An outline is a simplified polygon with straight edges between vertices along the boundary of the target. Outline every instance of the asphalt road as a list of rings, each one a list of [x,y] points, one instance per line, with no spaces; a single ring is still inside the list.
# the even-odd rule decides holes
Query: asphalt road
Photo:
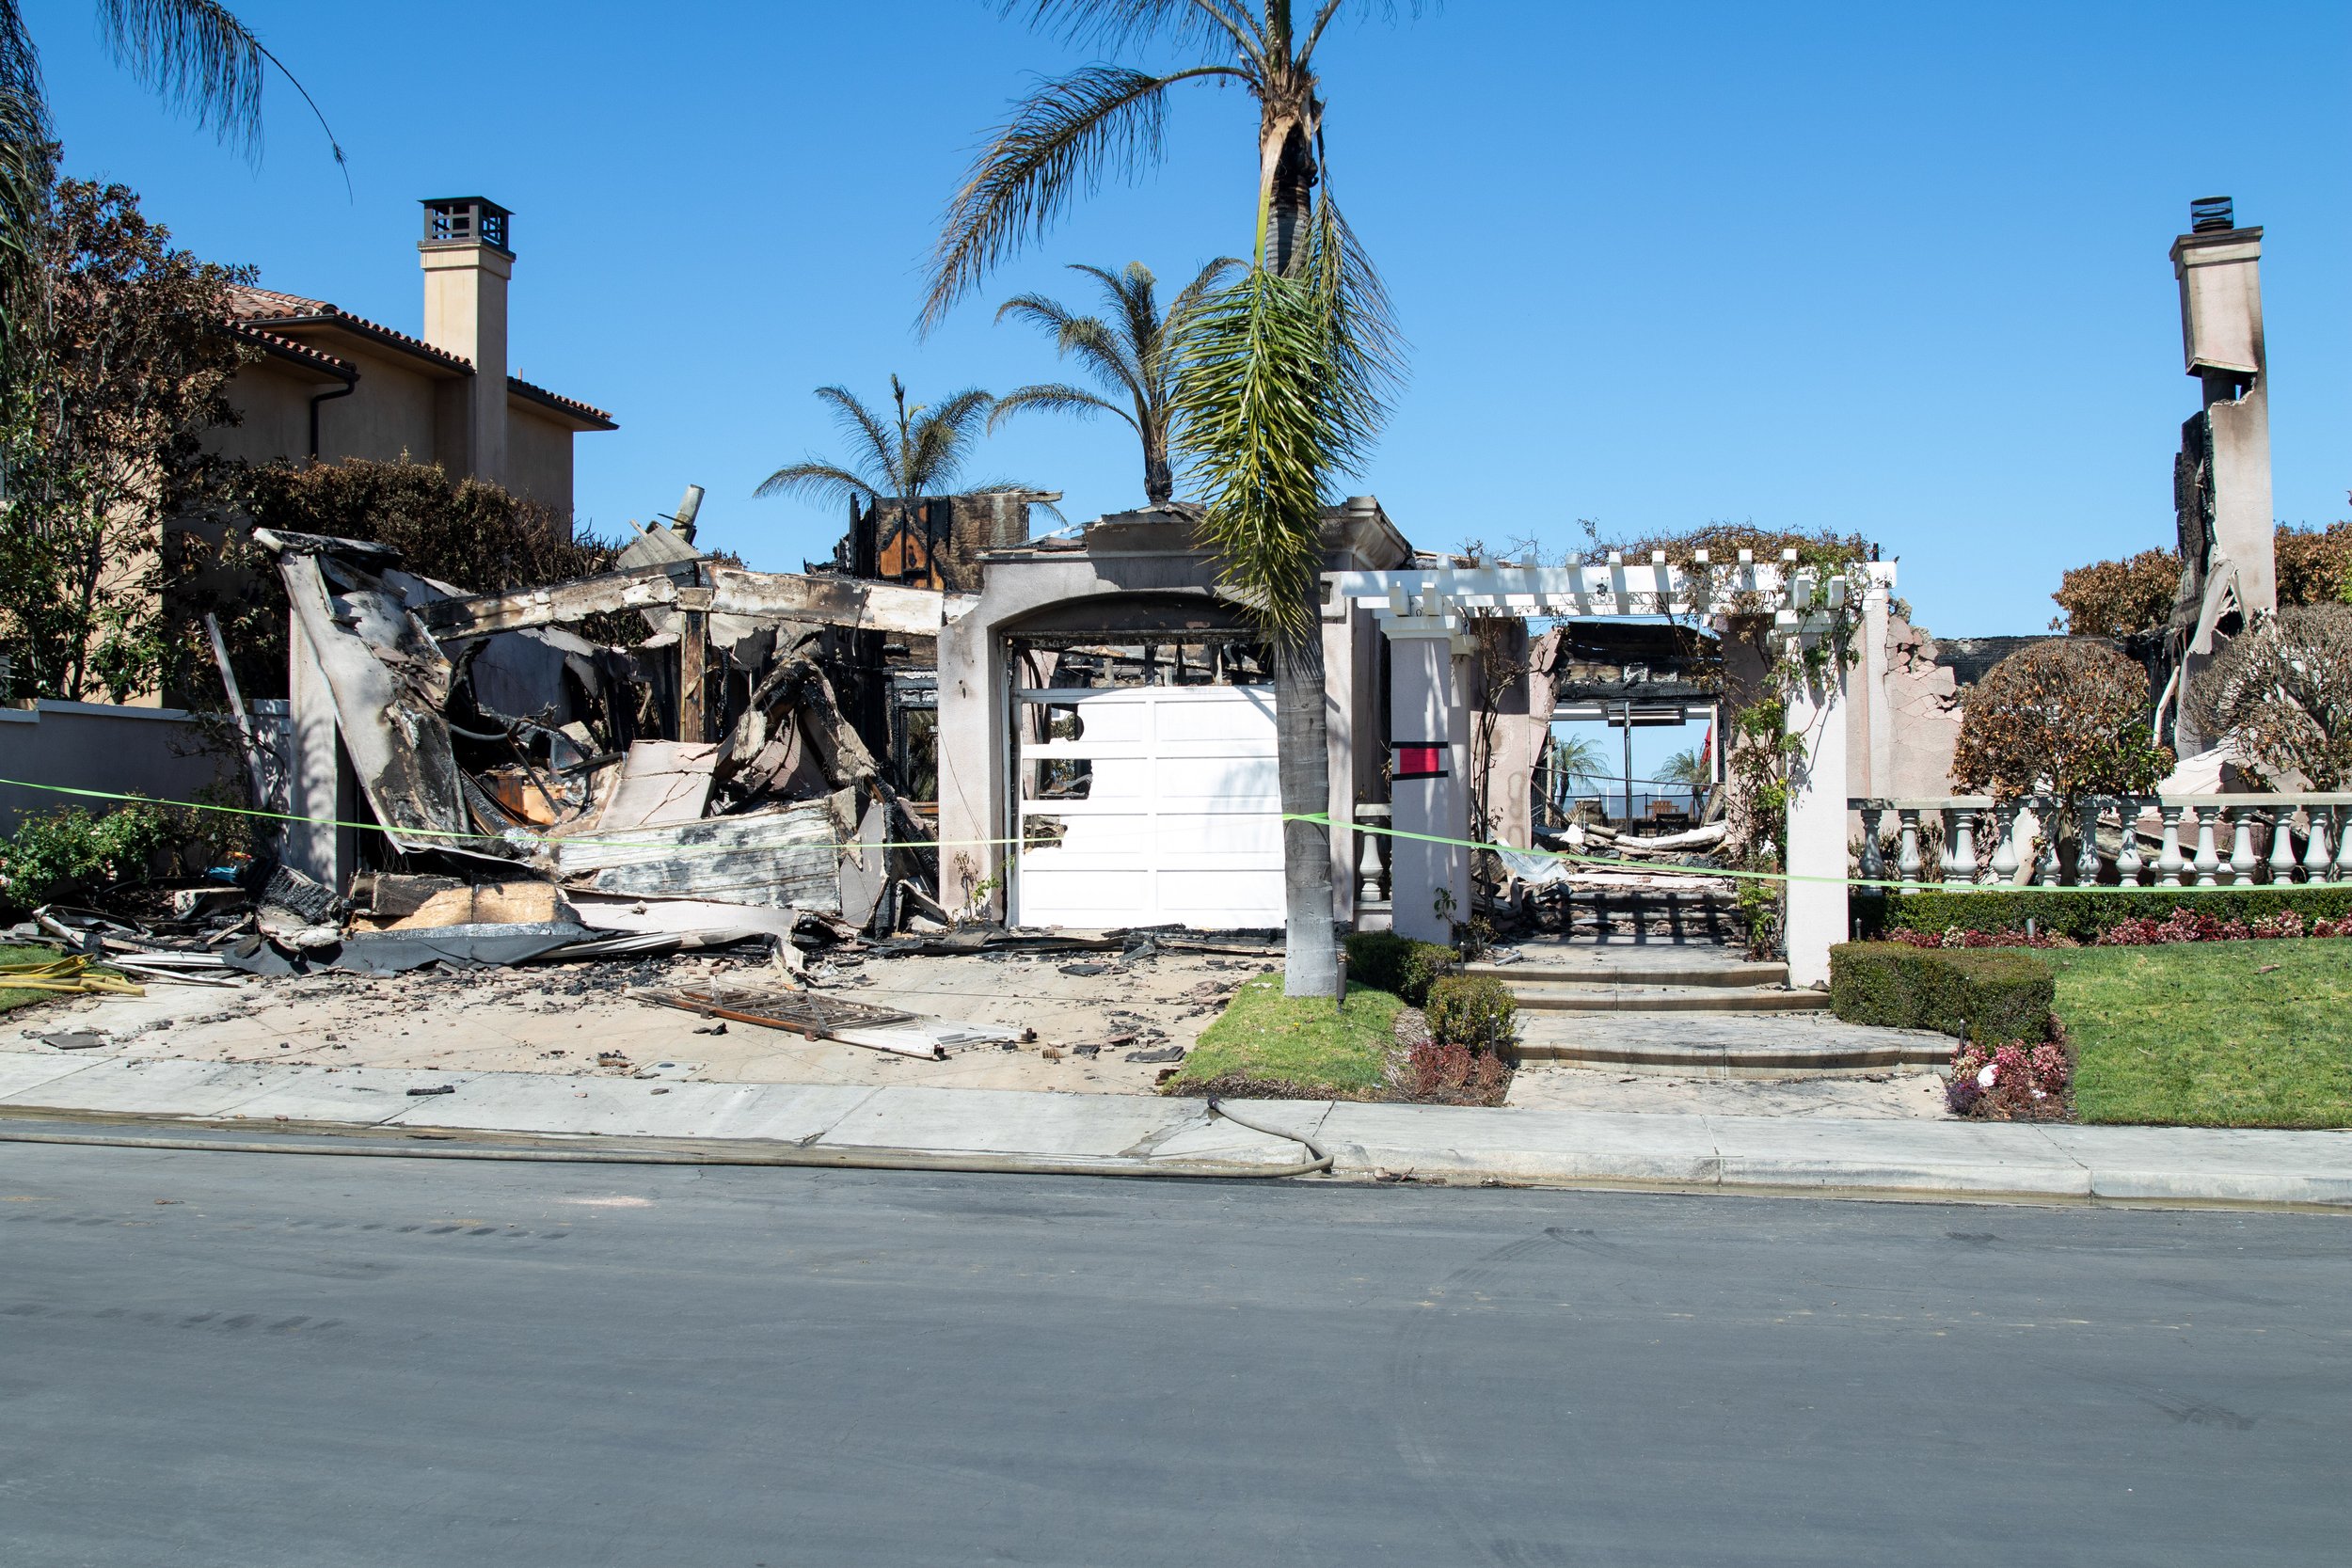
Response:
[[[0,1560],[11,1564],[414,1565],[1220,1564],[2341,1564],[2352,1518],[2352,1221],[2320,1217],[807,1171],[502,1165],[0,1146]]]

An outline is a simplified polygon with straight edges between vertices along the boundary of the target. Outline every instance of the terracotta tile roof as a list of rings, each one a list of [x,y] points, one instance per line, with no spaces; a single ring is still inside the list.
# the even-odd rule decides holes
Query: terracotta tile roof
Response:
[[[358,369],[347,361],[315,347],[241,321],[231,321],[230,327],[233,334],[282,357],[315,368],[345,380],[355,380],[358,373]]]
[[[342,309],[332,303],[245,284],[231,287],[231,326],[237,333],[284,356],[342,374],[357,375],[357,368],[330,354],[266,328],[274,326],[331,325],[429,359],[469,375],[476,371],[470,360],[435,347],[420,340]],[[616,430],[617,423],[609,412],[510,376],[508,391],[596,427]]]
[[[414,337],[342,309],[331,303],[241,284],[230,289],[232,320],[242,323],[278,325],[333,325],[468,374],[474,371],[469,359],[443,351]]]
[[[510,393],[541,403],[583,420],[598,424],[608,429],[616,429],[617,425],[612,414],[580,401],[565,397],[509,375],[508,386]]]
[[[240,319],[302,317],[336,314],[336,308],[329,303],[248,285],[232,285],[230,290],[231,315]]]

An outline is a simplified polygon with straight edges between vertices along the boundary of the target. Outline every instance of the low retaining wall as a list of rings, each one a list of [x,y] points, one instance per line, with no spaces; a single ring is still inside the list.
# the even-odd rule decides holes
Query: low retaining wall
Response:
[[[226,759],[203,752],[199,723],[184,710],[42,700],[30,708],[0,708],[0,778],[27,784],[139,794],[164,800],[187,800],[232,773]],[[22,819],[78,803],[97,813],[109,803],[0,782],[0,833],[12,832]]]

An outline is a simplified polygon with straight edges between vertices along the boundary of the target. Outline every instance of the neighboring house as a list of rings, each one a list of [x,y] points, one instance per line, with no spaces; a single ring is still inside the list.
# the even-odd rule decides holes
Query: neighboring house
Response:
[[[412,336],[317,299],[254,287],[236,288],[232,330],[263,353],[236,375],[229,393],[244,422],[215,433],[213,447],[225,455],[251,461],[357,458],[437,463],[453,474],[482,478],[539,501],[568,518],[574,503],[572,439],[579,434],[616,429],[611,414],[508,374],[508,289],[515,260],[511,214],[478,196],[423,201],[424,231],[418,247],[424,278],[421,336]]]

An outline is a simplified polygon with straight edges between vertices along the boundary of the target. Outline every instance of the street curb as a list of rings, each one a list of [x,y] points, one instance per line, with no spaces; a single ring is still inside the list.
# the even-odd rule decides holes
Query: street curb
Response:
[[[2295,1196],[2277,1179],[2189,1182],[2176,1173],[2142,1172],[2026,1181],[1996,1166],[1898,1166],[1857,1162],[1525,1157],[1478,1161],[1451,1150],[1423,1151],[1408,1162],[1403,1150],[1330,1138],[1334,1165],[1319,1185],[1415,1185],[1877,1201],[2296,1212],[2352,1217],[2352,1186],[2316,1180]],[[723,1165],[1207,1180],[1259,1180],[1290,1173],[1245,1164],[893,1148],[876,1145],[818,1146],[756,1139],[665,1139],[306,1121],[262,1125],[227,1119],[0,1106],[0,1145],[19,1143],[207,1151],[569,1163]],[[1324,1102],[1250,1101],[1253,1117],[1276,1106],[1327,1109]]]
[[[1248,1125],[1205,1116],[1200,1101],[1008,1090],[621,1081],[521,1073],[474,1075],[112,1057],[45,1077],[18,1063],[25,1085],[0,1097],[0,1140],[116,1143],[221,1148],[237,1134],[271,1150],[459,1157],[1258,1179],[1306,1174],[1301,1148],[1330,1155],[1327,1180],[1542,1187],[1599,1187],[1733,1195],[2257,1209],[2352,1213],[2352,1131],[2295,1132],[1551,1111],[1317,1101],[1234,1101]],[[412,1099],[405,1091],[428,1077],[449,1091]],[[327,1140],[326,1148],[293,1149],[294,1136]],[[364,1104],[370,1117],[326,1115]],[[28,1122],[75,1130],[38,1133]]]

